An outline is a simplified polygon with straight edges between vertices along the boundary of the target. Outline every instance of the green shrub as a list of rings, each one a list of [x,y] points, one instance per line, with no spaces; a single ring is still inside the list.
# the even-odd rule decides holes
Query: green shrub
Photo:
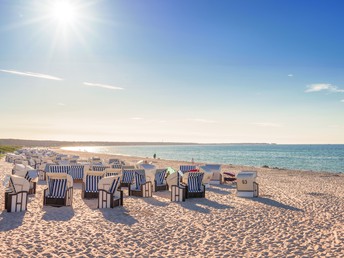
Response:
[[[19,149],[21,147],[16,146],[0,145],[0,157],[9,152],[13,152]]]

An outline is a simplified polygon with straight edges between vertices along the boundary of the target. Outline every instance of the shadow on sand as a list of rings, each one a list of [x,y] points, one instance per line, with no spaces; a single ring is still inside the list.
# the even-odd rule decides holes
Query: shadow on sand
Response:
[[[190,199],[186,199],[186,201],[185,202],[181,202],[180,204],[183,208],[191,210],[202,213],[206,213],[207,214],[211,212],[210,208],[221,210],[222,209],[232,209],[233,207],[216,202],[208,199],[202,198],[196,199],[198,198],[194,198]]]
[[[230,194],[230,192],[228,191],[221,190],[221,188],[215,187],[217,188],[213,187],[209,187],[211,188],[207,188],[206,191],[212,192],[217,194],[226,195]],[[234,189],[232,188],[227,188],[230,189]]]
[[[136,224],[138,221],[129,214],[125,207],[121,206],[119,206],[114,208],[100,209],[99,210],[102,214],[105,219],[113,223],[117,223],[126,225],[130,226]]]
[[[263,204],[271,206],[288,210],[294,211],[298,211],[303,212],[304,210],[288,205],[284,204],[268,198],[262,197],[258,197],[256,198],[252,198],[252,201],[258,202]]]
[[[163,202],[156,199],[157,198],[151,197],[153,198],[142,198],[142,200],[148,204],[155,206],[161,207],[165,207],[169,205],[169,203]]]
[[[25,215],[26,211],[24,212],[11,212],[13,213],[8,212],[5,210],[3,210],[0,214],[0,232],[9,231],[17,228],[21,226],[23,222],[23,219]]]
[[[68,207],[66,206],[60,207],[44,206],[43,209],[44,213],[42,217],[43,220],[48,221],[66,221],[71,220],[74,215],[74,211],[72,207]]]

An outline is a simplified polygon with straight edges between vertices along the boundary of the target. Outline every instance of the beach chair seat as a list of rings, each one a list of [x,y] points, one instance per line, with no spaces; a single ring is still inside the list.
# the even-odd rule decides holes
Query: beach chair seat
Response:
[[[123,206],[123,191],[118,189],[120,185],[120,176],[112,176],[108,177],[104,177],[99,181],[98,186],[99,193],[98,198],[98,207],[99,209],[106,208],[113,208],[117,206]]]
[[[47,187],[44,191],[43,199],[43,205],[60,206],[70,206],[72,205],[73,195],[73,178],[69,175],[65,173],[48,173],[46,174],[47,178]]]
[[[134,182],[129,187],[129,196],[149,197],[152,197],[152,191],[153,186],[151,180],[150,182],[150,178],[146,178],[145,170],[141,169],[136,169],[138,170],[134,170]]]
[[[167,169],[157,169],[155,174],[154,183],[154,190],[155,192],[160,191],[168,190],[169,189],[168,186],[166,179],[167,175]]]
[[[4,184],[6,188],[5,191],[5,210],[7,210],[7,212],[17,212],[26,211],[27,209],[28,196],[29,192],[30,184],[24,177],[22,177],[15,175],[11,175],[6,177],[5,180]]]
[[[204,178],[204,173],[202,172],[186,172],[183,176],[181,185],[185,187],[185,198],[204,198],[205,196],[205,187],[203,183],[202,185],[203,176]]]
[[[94,198],[98,198],[99,191],[98,190],[98,184],[99,182],[103,177],[105,173],[102,171],[87,171],[84,176],[82,186],[82,198],[90,199]]]

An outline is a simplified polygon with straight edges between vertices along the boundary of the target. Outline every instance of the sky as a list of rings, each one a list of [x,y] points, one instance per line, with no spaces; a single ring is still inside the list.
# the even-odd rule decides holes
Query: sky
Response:
[[[0,0],[0,138],[84,141],[129,141],[229,143],[331,144],[344,144],[344,2],[340,0],[291,0],[287,1],[265,0],[164,0]]]

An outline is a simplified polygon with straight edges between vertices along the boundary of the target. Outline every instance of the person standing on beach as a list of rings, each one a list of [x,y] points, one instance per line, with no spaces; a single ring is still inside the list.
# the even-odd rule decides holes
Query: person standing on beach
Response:
[[[156,159],[156,153],[154,153],[153,156],[154,159]]]

